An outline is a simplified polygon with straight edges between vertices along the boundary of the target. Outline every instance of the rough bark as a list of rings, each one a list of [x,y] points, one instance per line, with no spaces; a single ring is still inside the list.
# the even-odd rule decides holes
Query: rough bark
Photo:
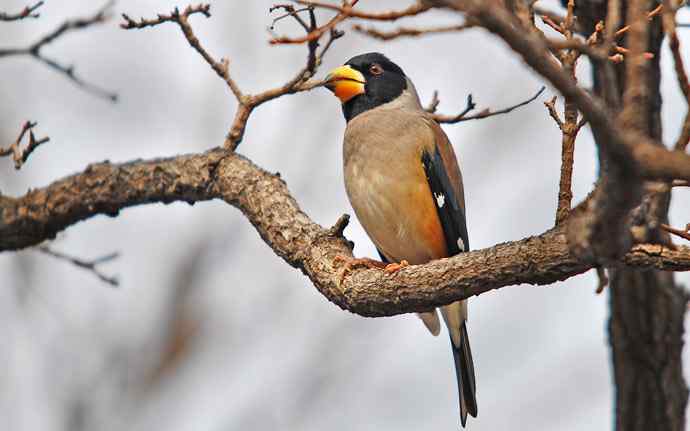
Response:
[[[241,210],[266,243],[289,264],[303,271],[322,294],[341,307],[364,316],[382,316],[423,310],[502,287],[524,283],[544,285],[563,280],[591,269],[591,265],[578,260],[570,253],[562,225],[541,235],[499,245],[422,265],[405,268],[391,276],[380,270],[356,269],[341,282],[341,268],[334,264],[336,255],[351,257],[351,244],[341,235],[348,219],[343,219],[332,228],[326,229],[311,220],[301,210],[278,175],[267,172],[237,153],[217,148],[206,153],[116,164],[106,162],[90,165],[84,172],[67,177],[18,198],[0,197],[0,251],[15,250],[35,245],[78,222],[97,215],[117,215],[121,209],[136,205],[159,202],[168,203],[176,201],[192,203],[219,198]],[[623,263],[640,267],[659,267],[672,270],[690,270],[690,248],[673,249],[647,244],[630,251],[623,259]]]
[[[631,268],[621,268],[612,272],[610,288],[610,310],[609,331],[615,387],[615,422],[617,430],[667,430],[679,431],[685,429],[685,415],[688,391],[682,372],[683,323],[688,301],[687,294],[675,283],[673,273],[654,270],[643,270]],[[639,124],[644,133],[657,142],[661,142],[661,98],[660,91],[661,73],[659,65],[661,43],[663,35],[659,19],[655,19],[649,29],[647,51],[654,53],[654,59],[648,62],[647,78],[641,104],[649,106]],[[616,67],[615,73],[607,75],[604,64],[594,62],[593,71],[596,94],[603,95],[612,88],[618,88],[618,97],[606,97],[612,111],[618,108],[613,104],[630,89],[623,66]],[[596,22],[605,19],[608,2],[598,1],[577,1],[579,20],[589,32]],[[666,223],[670,191],[659,193],[648,192],[654,187],[646,186],[647,197],[651,202],[648,217]],[[641,236],[667,242],[667,238],[645,226]],[[622,2],[621,17],[629,15],[627,2]],[[648,2],[647,11],[656,6],[655,2]]]

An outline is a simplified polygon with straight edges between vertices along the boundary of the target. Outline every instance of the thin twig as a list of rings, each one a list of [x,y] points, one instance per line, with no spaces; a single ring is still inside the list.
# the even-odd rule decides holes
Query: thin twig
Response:
[[[6,148],[0,147],[0,157],[8,157],[11,153],[16,170],[20,169],[34,150],[40,145],[49,141],[50,137],[45,137],[38,139],[36,139],[32,129],[38,124],[30,121],[27,121],[23,123],[20,133],[15,141]],[[20,144],[27,132],[29,132],[29,140],[28,144],[24,149],[20,148]]]
[[[138,21],[132,18],[128,15],[124,13],[120,16],[126,21],[119,26],[124,29],[143,29],[143,28],[156,26],[166,22],[175,22],[179,24],[180,18],[182,15],[185,18],[197,13],[202,14],[207,18],[211,17],[209,4],[199,4],[195,6],[191,5],[187,6],[181,15],[177,6],[171,14],[158,14],[156,19],[146,19],[142,17]]]
[[[276,10],[281,9],[285,10],[285,13],[273,19],[271,25],[268,29],[273,30],[277,22],[282,20],[288,17],[293,17],[301,25],[304,30],[308,32],[310,31],[309,26],[299,15],[300,12],[306,11],[314,8],[307,7],[299,9],[295,9],[294,5],[288,4],[277,4],[269,8],[269,13],[272,13]]]
[[[273,30],[276,22],[281,19],[292,17],[300,24],[307,34],[310,33],[318,28],[316,17],[313,6],[308,6],[301,9],[295,9],[291,4],[279,4],[269,8],[269,14],[278,9],[284,9],[286,13],[273,20],[270,30]],[[308,53],[307,62],[307,70],[312,77],[316,70],[317,53],[317,49],[319,45],[319,39],[309,40],[307,44]],[[309,12],[309,23],[302,19],[299,14],[301,12]]]
[[[667,224],[661,223],[659,226],[661,229],[672,234],[690,241],[690,224],[686,225],[685,229],[678,229],[671,226]]]
[[[430,113],[435,113],[437,109],[440,102],[438,90],[434,90],[432,97],[432,98],[429,104],[424,110]]]
[[[664,9],[662,17],[664,29],[669,41],[669,47],[672,54],[677,81],[681,91],[686,101],[687,108],[680,135],[675,143],[674,148],[679,151],[685,151],[690,140],[690,85],[683,61],[680,45],[680,41],[676,31],[676,11],[669,0],[663,0]]]
[[[564,127],[563,121],[560,117],[559,113],[557,111],[555,104],[556,104],[557,96],[553,96],[553,98],[543,103],[547,108],[549,114],[555,122],[559,129],[562,131]]]
[[[353,9],[359,0],[344,0],[341,6],[317,1],[297,0],[293,0],[295,3],[311,7],[333,10],[338,12],[334,17],[325,24],[308,33],[302,37],[275,37],[269,41],[272,44],[298,44],[318,39],[344,20],[348,18],[357,18],[370,20],[389,21],[394,21],[400,18],[411,16],[415,16],[432,8],[419,1],[404,9],[374,13],[365,12]]]
[[[349,17],[374,21],[394,21],[401,18],[418,15],[432,8],[424,4],[420,1],[417,1],[413,4],[405,9],[380,12],[367,12],[353,9],[359,0],[348,2],[344,0],[342,6],[335,5],[331,3],[327,3],[318,1],[300,0],[292,0],[296,3],[303,5],[332,10]]]
[[[238,104],[232,124],[226,137],[224,146],[229,149],[235,150],[242,140],[247,123],[251,114],[255,108],[268,101],[286,94],[307,91],[325,85],[324,80],[310,81],[321,64],[323,57],[336,39],[340,38],[344,34],[332,25],[328,28],[328,39],[322,49],[318,51],[318,38],[308,40],[308,56],[306,66],[299,70],[295,76],[286,83],[279,87],[267,90],[255,95],[243,93],[229,74],[229,61],[226,57],[217,61],[208,53],[194,33],[188,19],[192,14],[199,13],[210,18],[210,7],[207,3],[194,6],[188,6],[181,13],[177,7],[172,13],[166,15],[160,14],[154,19],[145,19],[135,20],[123,13],[124,22],[120,26],[125,29],[139,29],[156,26],[168,22],[174,22],[179,26],[188,42],[226,83],[237,100]],[[287,16],[293,16],[298,22],[302,21],[306,34],[311,34],[327,26],[318,27],[312,10],[306,9],[310,13],[308,25],[298,14],[299,10],[288,8],[283,5],[275,5],[270,11],[280,8],[288,10]],[[352,1],[351,6],[357,3]]]
[[[555,224],[560,225],[568,218],[572,205],[572,183],[575,143],[578,133],[585,123],[584,119],[578,119],[579,115],[577,107],[569,97],[565,97],[564,104],[563,119],[559,116],[555,104],[558,97],[554,96],[550,101],[544,103],[548,110],[549,114],[554,120],[562,133],[561,144],[561,166]],[[566,72],[573,83],[577,83],[576,69],[578,60],[582,52],[582,47],[564,48],[557,50],[555,54],[561,64],[562,69]],[[554,29],[564,36],[565,42],[572,43],[576,41],[574,32],[575,14],[575,0],[569,0],[567,4],[567,13],[561,22],[550,24]],[[601,33],[603,29],[601,25],[597,25],[594,31],[582,46],[594,51],[593,45],[599,42]]]
[[[287,37],[275,37],[270,40],[270,44],[300,44],[302,43],[320,39],[325,34],[329,32],[337,26],[341,22],[348,17],[351,16],[352,8],[357,4],[359,0],[354,0],[350,1],[344,0],[342,10],[324,25],[316,28],[302,37],[293,38]],[[320,7],[326,7],[322,4],[296,1],[296,3],[302,4],[307,6]]]
[[[540,6],[534,6],[534,14],[542,18],[546,17],[548,19],[553,22],[563,22],[565,18],[564,16],[558,13]]]
[[[74,66],[70,65],[64,65],[55,60],[45,56],[42,53],[42,49],[47,45],[69,32],[82,29],[105,22],[108,18],[107,13],[114,1],[109,1],[92,16],[84,18],[68,19],[59,26],[26,48],[16,48],[0,49],[0,57],[16,55],[28,55],[56,71],[62,74],[75,84],[86,91],[99,97],[104,98],[113,102],[117,101],[117,94],[111,92],[84,80],[75,74]]]
[[[28,5],[23,8],[20,12],[14,14],[10,14],[5,12],[0,12],[0,21],[14,21],[21,20],[27,18],[36,18],[40,17],[40,13],[34,13],[35,9],[36,10],[44,4],[44,1],[40,1],[32,5]]]
[[[157,26],[161,24],[169,22],[176,23],[181,29],[190,46],[195,49],[217,74],[220,77],[225,81],[229,88],[238,100],[242,99],[244,95],[229,73],[229,60],[223,57],[220,61],[216,61],[203,47],[194,33],[188,19],[192,15],[197,14],[201,14],[208,18],[211,18],[210,8],[210,4],[199,4],[195,6],[191,5],[186,7],[181,13],[177,7],[169,14],[158,14],[156,19],[150,19],[140,18],[139,22],[122,13],[122,18],[126,21],[120,24],[120,27],[127,30],[134,29],[140,29]]]
[[[102,281],[113,287],[119,286],[119,282],[116,276],[108,276],[101,272],[98,267],[100,265],[111,261],[119,257],[119,253],[115,252],[92,260],[85,260],[56,251],[47,246],[38,246],[38,250],[45,254],[61,260],[66,261],[78,267],[86,270],[94,274]]]
[[[463,24],[447,26],[443,26],[426,28],[400,27],[392,31],[382,31],[373,27],[366,27],[356,24],[352,26],[353,30],[360,33],[380,40],[387,41],[402,37],[415,37],[433,34],[438,34],[459,32],[476,26],[475,23],[468,22]]]
[[[450,116],[449,115],[433,114],[433,118],[439,123],[446,124],[452,124],[464,121],[474,120],[486,118],[498,115],[506,114],[518,108],[526,105],[537,99],[545,90],[545,87],[541,87],[537,93],[528,99],[508,107],[499,110],[493,111],[491,109],[487,108],[474,115],[466,115],[476,107],[470,94],[468,96],[466,108],[459,114]]]
[[[609,279],[606,273],[605,267],[597,266],[596,269],[598,280],[597,287],[595,291],[596,294],[601,294],[607,286],[609,283]]]
[[[659,4],[657,7],[647,13],[647,20],[651,21],[651,20],[662,12],[663,8],[663,4]],[[620,37],[624,34],[630,29],[631,25],[626,25],[618,30],[614,33],[615,37]]]

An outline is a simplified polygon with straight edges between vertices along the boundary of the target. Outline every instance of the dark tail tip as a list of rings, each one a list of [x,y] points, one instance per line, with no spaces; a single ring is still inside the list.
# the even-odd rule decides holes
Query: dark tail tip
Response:
[[[451,342],[455,365],[458,388],[461,420],[461,424],[464,429],[466,423],[468,414],[476,418],[478,412],[477,408],[475,376],[474,368],[467,330],[465,322],[463,321],[461,335],[460,346],[457,347]]]

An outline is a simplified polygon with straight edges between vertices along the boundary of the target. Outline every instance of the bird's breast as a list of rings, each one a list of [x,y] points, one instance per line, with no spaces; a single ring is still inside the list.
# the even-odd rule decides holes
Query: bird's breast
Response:
[[[380,251],[391,261],[407,260],[412,264],[418,264],[447,255],[443,232],[421,161],[421,148],[413,145],[400,145],[392,141],[383,146],[380,138],[371,143],[369,135],[364,141],[348,141],[347,136],[344,151],[344,174],[347,193],[357,217],[367,233]]]

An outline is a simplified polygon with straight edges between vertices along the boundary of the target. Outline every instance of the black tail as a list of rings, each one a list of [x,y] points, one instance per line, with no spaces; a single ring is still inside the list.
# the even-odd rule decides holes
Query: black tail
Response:
[[[467,330],[465,322],[463,322],[461,330],[460,347],[456,348],[451,340],[451,346],[453,351],[459,395],[459,399],[462,427],[464,428],[466,423],[468,414],[474,417],[477,416],[476,387],[475,382],[475,375],[472,357]]]

